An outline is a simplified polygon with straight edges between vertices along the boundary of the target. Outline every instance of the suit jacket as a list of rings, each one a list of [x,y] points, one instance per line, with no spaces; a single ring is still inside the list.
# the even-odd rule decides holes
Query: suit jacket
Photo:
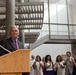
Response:
[[[10,38],[2,40],[1,40],[0,44],[5,48],[12,52],[16,50],[15,46],[11,38],[10,36]],[[8,52],[4,50],[1,48],[0,49],[0,56],[8,53]],[[19,49],[24,49],[24,45],[18,40]]]

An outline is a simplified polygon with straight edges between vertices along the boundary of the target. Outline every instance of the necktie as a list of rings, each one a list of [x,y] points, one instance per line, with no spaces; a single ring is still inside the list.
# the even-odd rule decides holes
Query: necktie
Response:
[[[19,46],[17,41],[15,41],[15,46],[17,51],[19,48]]]

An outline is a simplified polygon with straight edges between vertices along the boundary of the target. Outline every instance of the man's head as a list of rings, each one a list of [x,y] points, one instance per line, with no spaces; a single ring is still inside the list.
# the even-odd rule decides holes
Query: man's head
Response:
[[[66,53],[67,57],[70,57],[71,56],[71,52],[67,51]]]
[[[15,26],[17,25],[12,25],[10,28],[10,34],[11,38],[16,39],[17,38],[19,34],[19,29]]]
[[[32,55],[31,58],[34,59],[35,59],[34,55]]]

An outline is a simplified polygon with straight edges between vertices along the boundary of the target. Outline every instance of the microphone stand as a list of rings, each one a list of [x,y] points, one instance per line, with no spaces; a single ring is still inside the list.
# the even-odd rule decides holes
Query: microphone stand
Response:
[[[10,53],[12,52],[0,45],[1,48],[6,51]]]

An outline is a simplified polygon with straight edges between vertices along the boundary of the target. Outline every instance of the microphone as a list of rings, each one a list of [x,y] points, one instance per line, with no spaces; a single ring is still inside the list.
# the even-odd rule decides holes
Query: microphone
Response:
[[[10,53],[12,52],[0,45],[1,48],[6,51]]]

